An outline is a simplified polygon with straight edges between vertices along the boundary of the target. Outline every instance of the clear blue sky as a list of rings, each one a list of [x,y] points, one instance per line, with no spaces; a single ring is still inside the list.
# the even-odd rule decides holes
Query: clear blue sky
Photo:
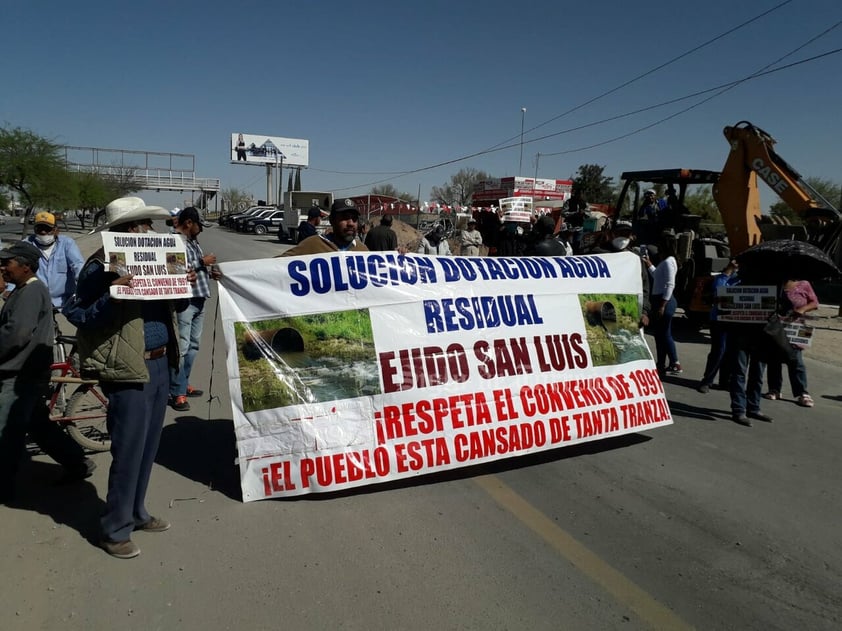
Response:
[[[0,48],[0,123],[28,128],[61,144],[195,154],[197,176],[221,178],[223,188],[235,187],[265,196],[264,169],[229,164],[229,137],[234,131],[310,140],[310,168],[302,176],[303,189],[336,191],[338,195],[363,194],[381,180],[427,200],[431,186],[444,184],[461,167],[479,168],[499,177],[518,174],[522,117],[525,128],[521,175],[534,176],[538,153],[538,177],[569,178],[582,163],[600,163],[615,180],[622,170],[676,167],[721,169],[729,150],[720,130],[745,118],[775,136],[779,153],[804,175],[842,182],[842,54],[835,54],[742,84],[686,112],[626,138],[584,150],[655,123],[707,98],[711,93],[577,131],[558,133],[744,78],[798,49],[777,67],[842,47],[842,26],[808,42],[842,20],[841,0],[796,0],[604,98],[585,103],[781,4],[783,0],[676,2],[664,0],[577,2],[542,0],[463,2],[432,0],[406,3],[380,0],[300,2],[228,1],[67,2],[31,0],[5,3]],[[511,147],[398,178],[385,172],[413,171],[500,145]],[[142,192],[147,201],[182,206],[185,195]],[[777,200],[771,191],[762,190],[764,207]]]

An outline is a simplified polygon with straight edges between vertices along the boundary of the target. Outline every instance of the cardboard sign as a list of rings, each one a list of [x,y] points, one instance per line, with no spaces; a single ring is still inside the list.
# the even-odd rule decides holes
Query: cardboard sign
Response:
[[[130,233],[102,232],[102,237],[107,270],[122,276],[133,274],[130,285],[112,285],[110,289],[111,296],[122,299],[137,300],[155,300],[181,298],[191,298],[193,289],[187,279],[188,268],[185,245],[181,235],[154,233]]]

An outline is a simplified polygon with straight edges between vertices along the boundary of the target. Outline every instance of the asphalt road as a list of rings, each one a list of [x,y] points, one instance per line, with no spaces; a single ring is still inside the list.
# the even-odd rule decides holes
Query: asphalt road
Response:
[[[174,523],[166,534],[136,533],[142,556],[128,562],[112,559],[92,544],[105,492],[109,455],[94,455],[100,467],[87,483],[57,487],[58,466],[37,453],[26,468],[25,503],[19,508],[0,507],[0,554],[5,580],[0,596],[0,629],[569,629],[838,629],[842,623],[842,458],[842,366],[806,361],[816,407],[807,411],[790,401],[765,402],[774,423],[745,428],[730,422],[727,393],[715,390],[704,396],[693,389],[707,351],[705,336],[678,328],[679,352],[685,373],[665,386],[676,424],[663,429],[405,483],[374,486],[350,494],[240,503],[222,337],[210,312],[192,383],[213,397],[191,400],[191,413],[169,412],[148,497],[149,510]],[[215,251],[221,261],[272,256],[284,248],[271,239],[209,229],[200,237],[206,252]]]

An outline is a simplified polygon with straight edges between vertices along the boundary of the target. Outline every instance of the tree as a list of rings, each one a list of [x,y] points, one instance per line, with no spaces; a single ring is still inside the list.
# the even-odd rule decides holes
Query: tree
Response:
[[[829,180],[815,177],[807,177],[805,180],[806,184],[812,188],[832,206],[840,202],[840,192],[842,188],[839,184],[835,184]],[[770,214],[775,217],[785,218],[789,223],[800,226],[803,222],[794,210],[783,201],[778,201],[770,206]]]
[[[452,175],[449,182],[440,187],[433,187],[431,191],[431,197],[433,201],[449,206],[465,206],[470,205],[473,192],[477,184],[481,181],[490,179],[491,176],[486,172],[471,168],[465,168],[460,170],[454,175]]]
[[[690,189],[685,193],[684,204],[690,211],[693,215],[701,215],[701,223],[709,223],[722,224],[722,219],[721,214],[717,205],[712,196],[712,187],[708,185],[706,186],[698,186],[695,191]]]
[[[51,141],[38,135],[33,132],[19,127],[9,128],[0,128],[0,187],[16,192],[20,201],[25,207],[25,219],[36,205],[44,205],[49,206],[49,202],[55,199],[57,192],[54,187],[61,182],[66,182],[66,171],[59,146]],[[24,218],[24,231],[27,222]]]
[[[579,167],[576,174],[573,178],[573,191],[578,193],[587,203],[604,204],[612,203],[613,193],[613,177],[604,176],[605,166],[601,166],[594,164],[584,164]]]
[[[391,197],[407,201],[414,199],[414,195],[407,193],[398,191],[392,184],[385,184],[372,187],[369,194]]]
[[[230,188],[221,190],[221,194],[224,205],[224,212],[229,213],[245,209],[254,204],[254,199],[252,195],[246,191],[235,188]]]

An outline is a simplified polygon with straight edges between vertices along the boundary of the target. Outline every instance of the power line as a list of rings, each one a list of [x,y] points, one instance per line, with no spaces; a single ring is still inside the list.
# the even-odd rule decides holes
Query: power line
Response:
[[[753,23],[792,2],[792,0],[784,0],[777,5],[745,21],[659,65],[644,72],[629,80],[559,114],[529,129],[525,133],[530,133],[554,121],[564,117],[612,94],[698,51],[723,38]],[[494,145],[490,150],[517,139],[517,135]]]
[[[554,153],[542,153],[541,156],[556,156],[583,151],[615,142],[644,131],[678,116],[707,102],[736,86],[749,81],[786,70],[842,52],[842,48],[838,48],[772,69],[755,72],[742,78],[687,95],[618,115],[602,119],[526,141],[526,145],[620,119],[709,93],[719,91],[702,101],[652,123],[622,135],[591,145]],[[404,175],[412,175],[457,163],[466,160],[516,147],[518,143],[487,149],[427,166],[401,172],[395,176],[367,183],[336,189],[341,191],[373,186],[385,183]],[[842,23],[838,23],[824,33],[837,27]],[[794,53],[791,51],[781,59]],[[796,51],[807,44],[802,44]]]
[[[694,47],[667,61],[644,72],[631,79],[592,98],[572,108],[529,129],[524,133],[529,133],[614,93],[682,59],[739,30],[791,3],[794,0],[784,0],[778,4]],[[384,171],[370,172],[330,171],[310,168],[310,170],[316,172],[339,175],[390,175],[399,176],[412,174],[418,171]],[[510,146],[502,146],[522,136],[515,136],[465,158],[472,157],[497,149],[503,149],[510,148]],[[338,190],[348,190],[356,186]]]

